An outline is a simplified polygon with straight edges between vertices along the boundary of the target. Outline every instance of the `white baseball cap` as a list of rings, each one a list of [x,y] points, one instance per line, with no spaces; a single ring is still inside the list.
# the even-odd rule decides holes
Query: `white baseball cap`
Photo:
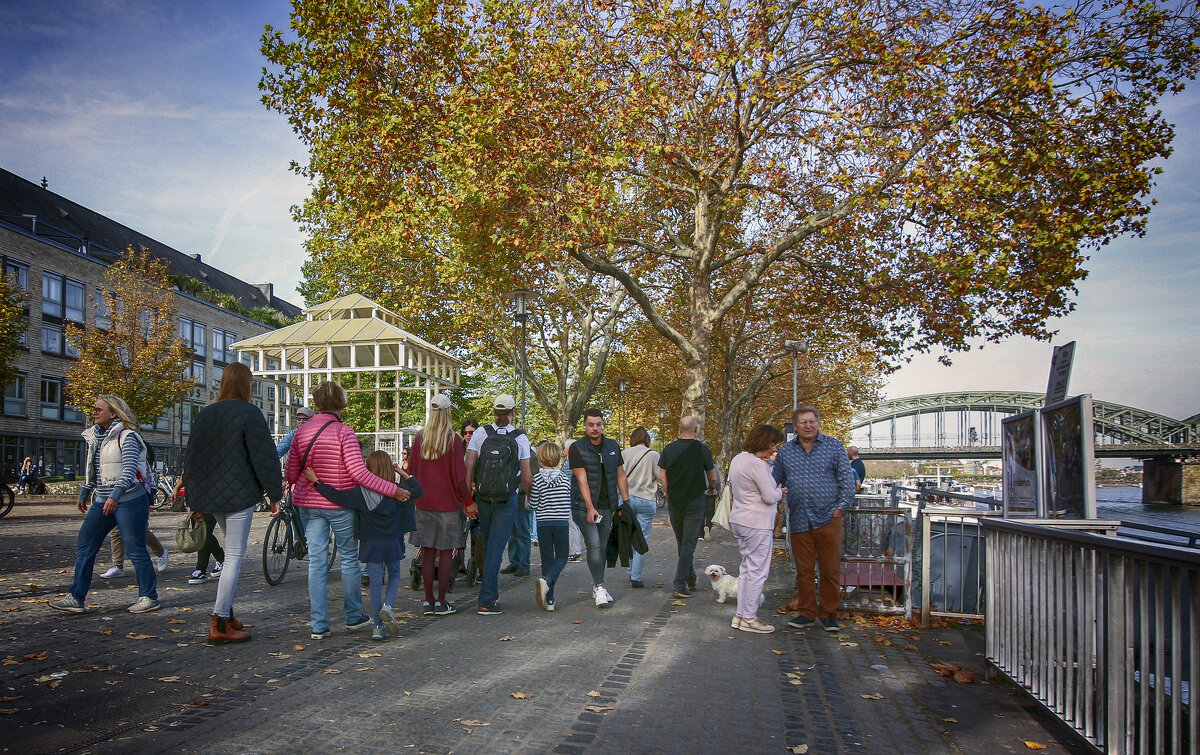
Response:
[[[431,407],[435,409],[448,409],[452,408],[451,400],[444,394],[438,393],[433,395],[430,401]]]
[[[515,409],[515,400],[513,396],[509,394],[501,394],[496,397],[494,404],[494,409],[505,411]]]

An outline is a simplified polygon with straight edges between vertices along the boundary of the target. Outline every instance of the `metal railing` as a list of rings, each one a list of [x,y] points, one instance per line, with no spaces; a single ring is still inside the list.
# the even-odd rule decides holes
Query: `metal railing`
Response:
[[[841,566],[841,609],[886,614],[902,614],[911,619],[912,605],[911,601],[913,537],[912,523],[908,510],[881,506],[852,508],[845,512],[843,526],[843,552]]]
[[[1200,675],[1200,654],[1195,647],[1194,634],[1200,627],[1200,554],[1181,549],[1018,521],[987,518],[982,525],[986,536],[987,658],[994,667],[1025,689],[1049,710],[1099,749],[1116,753],[1193,753],[1200,744],[1200,717],[1190,703],[1190,687]]]

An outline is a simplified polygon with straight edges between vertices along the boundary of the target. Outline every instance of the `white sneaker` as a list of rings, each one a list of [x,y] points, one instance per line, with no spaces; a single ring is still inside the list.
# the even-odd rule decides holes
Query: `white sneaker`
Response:
[[[611,596],[603,586],[598,586],[593,588],[595,603],[596,607],[605,608],[614,601]]]
[[[539,577],[535,583],[535,597],[536,601],[539,606],[544,606],[549,590],[549,586],[545,578]]]
[[[124,571],[120,568],[116,566],[112,566],[106,571],[100,575],[102,579],[108,579],[122,577],[124,576]]]
[[[168,553],[164,550],[160,557],[154,559],[156,563],[156,568],[158,572],[165,572],[169,564],[169,558]]]
[[[159,601],[145,596],[138,598],[137,602],[128,608],[128,612],[137,614],[159,610],[160,606]]]
[[[211,575],[214,577],[220,576],[223,566],[222,562],[215,561],[213,566],[211,570]]]

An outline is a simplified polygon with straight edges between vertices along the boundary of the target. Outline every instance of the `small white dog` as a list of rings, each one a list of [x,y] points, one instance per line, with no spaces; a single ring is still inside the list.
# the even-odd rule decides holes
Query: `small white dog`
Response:
[[[717,602],[725,603],[728,598],[736,598],[739,585],[739,578],[729,574],[724,567],[716,564],[707,566],[704,571],[711,581],[712,586],[717,595]],[[758,601],[760,606],[764,601],[765,597],[761,593]]]

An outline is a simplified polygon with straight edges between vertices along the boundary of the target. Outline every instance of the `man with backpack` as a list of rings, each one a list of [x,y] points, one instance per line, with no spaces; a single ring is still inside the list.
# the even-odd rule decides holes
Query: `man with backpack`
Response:
[[[530,463],[531,449],[529,440],[523,429],[516,428],[512,423],[515,401],[514,396],[502,394],[496,397],[493,408],[495,423],[480,428],[472,435],[465,457],[467,483],[473,494],[474,502],[466,509],[468,517],[477,517],[479,522],[479,536],[483,538],[484,551],[477,611],[478,615],[494,615],[502,613],[497,603],[499,570],[504,550],[508,543],[518,511],[518,492],[528,493],[532,479]]]

